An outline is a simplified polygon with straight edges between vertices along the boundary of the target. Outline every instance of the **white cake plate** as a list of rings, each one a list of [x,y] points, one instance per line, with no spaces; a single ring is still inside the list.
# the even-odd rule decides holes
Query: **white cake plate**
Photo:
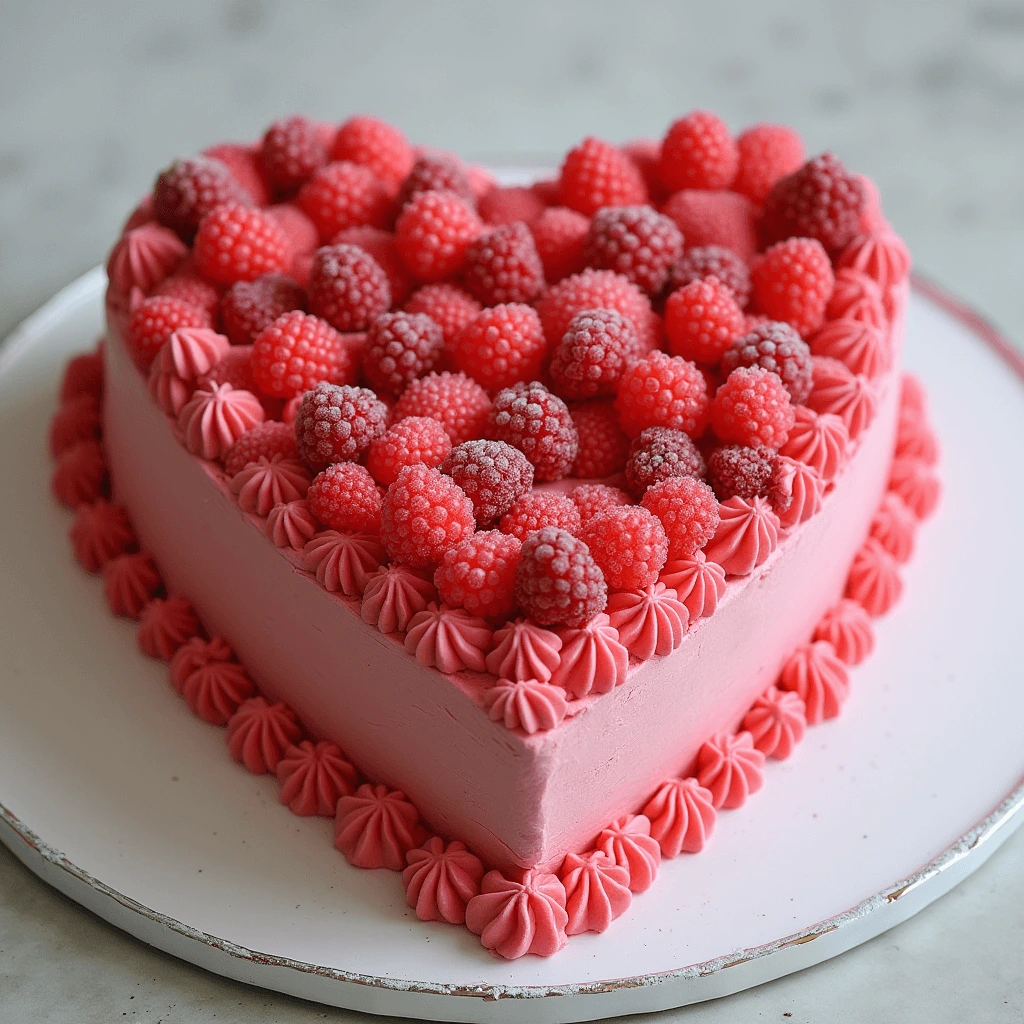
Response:
[[[0,354],[0,478],[5,496],[0,536],[0,837],[32,871],[95,913],[151,945],[224,976],[323,1003],[379,1013],[452,1021],[577,1021],[666,1008],[730,994],[833,957],[907,919],[977,869],[1022,821],[1024,683],[1019,643],[1024,614],[1016,582],[1024,577],[1024,482],[1018,445],[1024,434],[1024,365],[994,333],[928,285],[919,285],[909,310],[906,360],[927,384],[944,451],[945,502],[923,530],[899,608],[879,625],[876,653],[853,674],[852,695],[839,721],[814,728],[791,761],[769,765],[766,788],[739,811],[723,814],[708,850],[663,864],[655,887],[603,936],[581,936],[550,961],[531,957],[510,963],[490,957],[465,929],[419,923],[406,907],[397,875],[352,869],[331,846],[331,822],[296,818],[278,803],[275,781],[250,775],[228,757],[221,732],[192,716],[167,683],[166,668],[137,652],[133,625],[108,614],[98,580],[77,569],[65,538],[70,516],[49,498],[45,437],[62,363],[70,353],[90,347],[101,328],[103,274],[98,268],[62,292],[16,331]]]

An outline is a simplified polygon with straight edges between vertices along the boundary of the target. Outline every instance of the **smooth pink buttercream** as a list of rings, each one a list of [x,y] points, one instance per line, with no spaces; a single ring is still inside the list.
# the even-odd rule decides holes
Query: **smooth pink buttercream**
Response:
[[[219,459],[226,455],[241,435],[264,419],[264,408],[252,392],[234,388],[229,384],[210,383],[196,390],[179,414],[178,425],[183,434],[186,448],[194,455],[209,460]]]
[[[760,497],[749,499],[735,496],[720,504],[720,522],[714,536],[704,549],[706,558],[718,563],[728,575],[748,575],[767,561],[777,547],[780,525],[778,517],[767,500]]]
[[[667,562],[660,573],[659,581],[676,592],[677,597],[687,608],[691,622],[712,616],[726,593],[726,572],[718,563],[708,560],[703,551],[696,551],[691,557]]]
[[[813,725],[838,716],[849,693],[849,676],[845,664],[838,658],[832,645],[826,640],[818,640],[797,648],[787,661],[780,675],[778,685],[781,689],[797,693],[804,703],[806,722]]]
[[[697,756],[697,779],[703,787],[711,792],[713,807],[730,809],[742,806],[748,797],[763,787],[763,776],[764,754],[754,746],[753,739],[749,733],[741,731],[735,734],[718,734],[703,744]]]
[[[551,956],[565,946],[568,917],[565,908],[566,896],[564,887],[558,877],[551,873],[529,869],[517,880],[507,878],[495,869],[486,873],[481,884],[481,892],[470,901],[466,913],[466,924],[470,931],[480,936],[483,945],[504,958],[515,959],[530,953],[542,956]]]
[[[245,511],[265,518],[275,506],[304,499],[311,483],[310,473],[302,462],[274,454],[269,458],[261,455],[257,461],[249,463],[231,479],[231,490],[236,495],[240,507]]]
[[[930,516],[937,506],[941,492],[941,485],[937,476],[926,463],[914,458],[899,457],[895,459],[892,464],[889,482],[890,489],[900,497],[917,519],[922,520]]]
[[[103,584],[105,597],[111,612],[117,616],[138,619],[145,606],[161,590],[162,582],[154,561],[151,556],[143,552],[132,552],[119,555],[109,560],[103,567]]]
[[[644,806],[641,813],[650,821],[650,833],[658,843],[663,857],[672,858],[683,852],[697,853],[702,850],[713,833],[717,818],[712,793],[694,777],[668,779],[662,783]]]
[[[561,879],[566,893],[567,935],[581,934],[588,931],[602,933],[607,930],[611,923],[628,909],[633,898],[629,886],[629,871],[623,866],[618,865],[603,851],[596,850],[580,855],[568,853],[561,869]]]
[[[508,622],[493,634],[493,648],[486,658],[486,670],[497,678],[516,681],[525,680],[549,681],[559,666],[562,641],[559,635],[525,618],[520,618]]]
[[[877,617],[883,615],[895,605],[902,593],[902,583],[897,562],[882,546],[876,538],[868,537],[856,554],[850,569],[846,589],[846,596],[860,603],[870,616]]]
[[[559,686],[534,679],[521,680],[499,679],[483,692],[484,705],[492,721],[500,722],[508,729],[522,729],[527,735],[553,729],[565,719],[567,708],[566,692]]]
[[[363,783],[354,794],[343,796],[339,799],[336,812],[335,845],[353,866],[370,869],[383,867],[395,871],[405,870],[407,852],[423,843],[424,838],[419,812],[402,792],[389,789],[386,785]]]
[[[439,837],[433,835],[421,846],[406,853],[407,865],[403,871],[403,881],[408,905],[414,909],[420,921],[442,921],[453,924],[464,924],[468,902],[480,892],[480,884],[484,874],[483,863],[459,841],[446,842]]]
[[[844,422],[850,439],[855,440],[870,423],[877,407],[877,397],[874,387],[866,377],[854,374],[839,360],[816,355],[813,359],[813,389],[805,404],[819,414],[826,413],[838,415]]]
[[[825,484],[817,470],[803,462],[780,454],[776,461],[776,468],[773,482],[780,493],[785,496],[788,503],[784,509],[778,513],[780,525],[786,528],[792,528],[808,521],[820,511],[823,505]]]
[[[689,614],[685,605],[679,601],[675,592],[659,581],[641,590],[615,591],[608,598],[607,613],[611,624],[618,632],[620,641],[634,657],[646,660],[656,656],[666,656],[680,646],[688,628]]]
[[[172,685],[185,699],[194,714],[215,725],[225,726],[243,700],[255,695],[255,686],[243,667],[239,664],[227,642],[218,636],[208,641],[197,637],[185,642],[172,657],[169,666],[169,675]]]
[[[855,374],[862,374],[875,381],[888,370],[891,362],[886,336],[882,329],[871,324],[848,318],[829,320],[813,337],[810,342],[811,351],[814,355],[835,358],[842,362]]]
[[[788,758],[805,735],[807,722],[804,701],[798,693],[772,686],[754,702],[744,718],[740,728],[750,733],[755,747],[765,755],[779,760]]]
[[[838,268],[852,268],[863,272],[872,278],[883,292],[894,285],[902,284],[909,273],[911,262],[910,254],[905,244],[893,230],[889,229],[859,235],[850,242],[840,255],[836,264]]]
[[[343,533],[331,530],[325,530],[318,533],[305,544],[302,550],[303,565],[306,570],[314,574],[322,587],[331,592],[340,592],[351,597],[360,597],[369,577],[386,559],[386,554],[378,536],[368,533]]]
[[[836,270],[834,287],[826,309],[826,316],[828,320],[847,318],[872,325],[884,334],[888,326],[882,291],[868,275],[854,268],[847,267]]]
[[[907,563],[913,554],[916,531],[919,522],[899,496],[891,491],[884,498],[871,524],[870,533],[895,560],[901,564]]]
[[[317,521],[309,509],[306,501],[302,499],[275,506],[268,512],[265,528],[268,536],[276,547],[302,551],[308,541],[312,539],[319,528]]]
[[[188,601],[180,596],[171,596],[165,599],[157,597],[149,601],[141,611],[137,636],[138,646],[147,656],[168,662],[183,644],[199,634],[200,628],[198,617]]]
[[[69,535],[75,560],[87,571],[94,573],[100,571],[111,559],[128,551],[137,545],[134,532],[124,508],[99,498],[96,502],[79,506],[69,530]]]
[[[369,575],[362,595],[361,614],[363,621],[376,627],[384,634],[407,630],[414,616],[427,608],[430,603],[436,601],[438,595],[428,571],[416,569],[397,563],[386,566],[382,566]]]
[[[639,893],[648,890],[655,880],[661,859],[660,843],[651,835],[651,822],[644,814],[628,814],[614,821],[600,832],[595,843],[595,848],[604,852],[614,863],[626,867],[628,875],[628,886],[632,892]]]
[[[874,629],[869,614],[858,601],[844,598],[824,614],[816,627],[814,635],[814,640],[826,640],[831,643],[838,657],[847,665],[854,666],[864,661],[874,649]]]
[[[492,642],[492,630],[484,620],[462,609],[432,602],[422,611],[417,613],[410,621],[404,647],[424,668],[436,668],[445,674],[465,670],[481,672],[485,670],[485,654]]]
[[[271,703],[261,696],[255,696],[242,702],[227,723],[226,740],[232,757],[255,774],[275,773],[286,750],[301,739],[302,730],[293,711],[282,702]]]
[[[581,627],[561,627],[556,631],[561,641],[560,661],[551,678],[552,682],[563,688],[574,698],[604,694],[625,682],[629,664],[629,652],[620,641],[618,630],[611,625],[608,614],[601,612]]]
[[[146,223],[125,232],[113,248],[107,266],[107,274],[113,288],[126,297],[135,289],[148,293],[176,269],[188,253],[187,247],[173,231],[156,223]]]
[[[334,817],[339,799],[355,792],[359,782],[358,773],[336,744],[322,740],[315,743],[309,740],[302,740],[285,750],[277,765],[276,772],[280,787],[279,800],[297,815]]]
[[[819,414],[804,405],[795,409],[795,420],[788,439],[780,453],[805,463],[815,469],[826,483],[834,479],[845,464],[849,447],[849,436],[844,421],[838,416],[827,413]]]

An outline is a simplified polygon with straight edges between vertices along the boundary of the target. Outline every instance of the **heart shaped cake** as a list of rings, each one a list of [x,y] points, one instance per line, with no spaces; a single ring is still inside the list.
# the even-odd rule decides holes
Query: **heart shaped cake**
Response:
[[[72,550],[85,570],[101,573],[111,611],[138,619],[141,651],[168,662],[171,682],[198,716],[225,728],[230,755],[251,772],[276,776],[281,800],[297,814],[333,816],[338,850],[355,866],[400,871],[409,903],[421,920],[465,924],[501,957],[556,953],[574,933],[603,930],[655,881],[661,860],[704,849],[722,811],[739,808],[764,785],[767,761],[790,757],[809,726],[837,716],[851,689],[850,670],[872,651],[872,620],[895,604],[918,524],[938,501],[937,450],[920,385],[899,371],[910,257],[882,215],[875,188],[828,153],[807,160],[798,134],[780,125],[754,125],[735,138],[716,116],[696,111],[672,123],[663,140],[618,146],[590,137],[568,152],[557,176],[512,186],[446,152],[412,146],[398,129],[370,116],[336,126],[293,117],[274,123],[256,145],[223,144],[171,165],[128,221],[110,256],[106,342],[69,364],[51,431],[55,497],[73,509]]]

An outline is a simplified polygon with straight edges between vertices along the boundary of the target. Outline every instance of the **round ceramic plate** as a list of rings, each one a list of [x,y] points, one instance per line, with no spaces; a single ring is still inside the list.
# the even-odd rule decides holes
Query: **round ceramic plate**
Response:
[[[352,869],[331,846],[331,822],[296,818],[278,803],[274,780],[250,775],[228,757],[221,732],[192,716],[167,683],[166,668],[137,652],[133,625],[108,614],[99,582],[74,565],[66,536],[70,515],[49,498],[45,438],[62,364],[70,353],[90,347],[101,329],[103,274],[98,268],[60,294],[19,329],[0,353],[0,474],[6,494],[0,536],[0,837],[31,870],[94,912],[154,946],[225,976],[332,1005],[451,1021],[575,1021],[664,1008],[721,996],[828,959],[908,918],[981,865],[1022,819],[1024,756],[1018,728],[1024,712],[1019,643],[1024,547],[1018,518],[1024,503],[1024,475],[1013,471],[1024,426],[1021,361],[989,330],[926,285],[918,285],[909,310],[905,360],[926,381],[944,450],[945,497],[937,516],[923,528],[897,611],[879,623],[876,654],[853,673],[852,695],[840,720],[815,728],[792,759],[769,767],[766,787],[738,813],[724,815],[707,851],[665,863],[655,886],[604,936],[581,936],[550,961],[530,957],[511,963],[490,957],[465,929],[419,923],[406,907],[397,875]]]

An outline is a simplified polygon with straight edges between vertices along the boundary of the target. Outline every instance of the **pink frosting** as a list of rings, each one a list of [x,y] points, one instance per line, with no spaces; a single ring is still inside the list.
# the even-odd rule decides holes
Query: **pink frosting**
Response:
[[[728,575],[747,575],[767,560],[777,546],[780,521],[767,500],[760,497],[747,499],[735,496],[720,504],[720,522],[714,536],[704,549],[706,558],[719,564]]]
[[[659,581],[676,592],[678,598],[687,608],[691,622],[713,615],[726,590],[726,572],[718,563],[708,560],[703,551],[697,551],[689,558],[670,561],[662,568]]]
[[[128,296],[135,287],[147,293],[175,270],[188,253],[188,249],[174,231],[155,223],[146,223],[125,232],[113,248],[107,266],[107,273],[111,284],[121,295]]]
[[[781,760],[788,758],[805,735],[807,722],[804,702],[799,694],[772,685],[753,704],[743,720],[741,728],[750,733],[756,748],[766,756]]]
[[[184,381],[192,381],[211,371],[229,351],[231,346],[228,338],[209,328],[179,328],[173,332],[160,350],[154,363],[163,373],[172,374]]]
[[[178,424],[184,436],[185,446],[193,455],[209,460],[223,458],[244,432],[264,420],[264,409],[256,396],[249,391],[232,388],[230,384],[209,383],[196,390],[179,414]]]
[[[682,852],[696,853],[702,850],[713,833],[717,818],[712,793],[695,778],[671,778],[661,785],[643,808],[642,814],[649,819],[651,834],[659,844],[662,856],[668,858],[676,857]]]
[[[890,354],[885,334],[877,326],[849,318],[828,321],[809,342],[813,355],[835,358],[841,361],[855,374],[862,374],[873,380],[881,376],[889,367]]]
[[[567,709],[566,692],[559,686],[534,679],[522,680],[499,679],[483,693],[484,706],[493,722],[501,722],[507,729],[521,729],[528,734],[553,729],[564,720]]]
[[[863,189],[864,197],[864,202],[859,215],[859,231],[866,233],[890,229],[882,211],[879,191],[877,185],[866,175],[855,173],[854,177],[859,181]]]
[[[325,530],[318,533],[305,544],[302,550],[304,567],[308,571],[315,574],[317,580],[327,590],[333,592],[339,591],[348,596],[357,597],[361,595],[370,574],[378,568],[386,558],[384,548],[375,534],[365,533],[343,533],[331,530]]]
[[[889,486],[892,491],[899,496],[907,507],[917,519],[923,520],[933,513],[938,503],[941,492],[941,485],[939,479],[927,464],[916,459],[901,457],[894,459],[890,473]]]
[[[614,821],[599,834],[594,847],[604,852],[614,863],[626,867],[628,874],[628,886],[633,893],[645,892],[653,884],[661,859],[659,842],[651,836],[651,823],[644,814],[624,816]]]
[[[566,895],[564,887],[556,875],[532,869],[523,872],[520,880],[509,879],[496,870],[489,871],[482,879],[480,894],[472,898],[466,910],[466,927],[479,936],[484,947],[507,959],[516,959],[529,953],[549,957],[565,946],[568,917],[565,909]]]
[[[231,479],[231,489],[238,499],[239,506],[244,511],[266,517],[274,506],[304,499],[311,482],[311,476],[303,463],[275,454],[269,458],[262,456],[255,462],[250,462]]]
[[[854,268],[847,267],[837,270],[833,292],[826,309],[826,316],[828,320],[847,318],[870,324],[884,333],[888,326],[882,291],[868,275]]]
[[[861,375],[854,375],[841,361],[816,355],[813,359],[813,390],[806,403],[809,408],[820,414],[827,413],[837,415],[843,420],[851,440],[856,439],[867,427],[873,419],[877,406],[877,394],[867,378]]]
[[[147,656],[167,662],[184,643],[198,635],[200,627],[198,617],[189,602],[181,596],[173,596],[166,598],[154,598],[142,609],[137,634],[137,641],[140,648]]]
[[[847,578],[846,596],[862,605],[866,612],[874,618],[883,615],[895,605],[902,593],[902,582],[897,563],[875,538],[869,536],[855,556]]]
[[[581,627],[560,627],[557,632],[562,644],[559,663],[550,680],[565,689],[572,697],[579,698],[587,695],[608,693],[625,681],[629,662],[629,652],[620,641],[618,630],[611,625],[608,614],[601,612]]]
[[[883,291],[904,281],[909,273],[911,261],[907,246],[891,228],[878,231],[857,236],[847,246],[840,255],[836,264],[838,268],[852,268],[867,274]]]
[[[385,784],[361,784],[354,794],[342,796],[337,802],[335,834],[335,845],[353,866],[370,869],[384,867],[394,871],[404,871],[407,852],[423,843],[424,837],[418,811],[402,792],[389,789]]]
[[[913,552],[917,525],[917,519],[895,492],[889,492],[884,498],[871,524],[870,533],[897,562],[904,564],[909,560]]]
[[[606,931],[613,920],[622,915],[630,906],[633,897],[629,888],[629,871],[623,866],[619,866],[601,850],[595,850],[582,855],[567,853],[561,869],[561,879],[566,895],[565,907],[567,915],[566,935],[574,935],[589,931],[599,933]]]
[[[195,382],[183,380],[176,373],[163,371],[157,359],[150,367],[148,379],[149,393],[156,404],[168,415],[177,418],[195,391]]]
[[[100,402],[93,394],[81,394],[63,401],[60,407],[51,419],[48,434],[48,444],[51,455],[56,457],[76,442],[89,439],[98,439],[101,432]]]
[[[827,641],[831,643],[836,654],[846,665],[855,666],[865,660],[874,648],[874,631],[870,616],[859,602],[844,598],[823,615],[815,630],[814,639]]]
[[[437,600],[437,593],[428,571],[416,569],[397,563],[387,566],[382,566],[368,576],[362,597],[361,616],[364,621],[376,627],[384,634],[406,630],[415,615],[426,609],[429,603]]]
[[[919,378],[911,372],[904,370],[900,376],[900,417],[911,415],[919,419],[927,419],[928,405],[928,396],[923,384]]]
[[[261,696],[255,696],[242,702],[227,723],[226,738],[231,756],[254,774],[274,773],[286,750],[301,739],[302,731],[294,712],[283,702],[272,703]]]
[[[778,515],[781,526],[791,528],[807,521],[822,509],[825,484],[817,470],[803,462],[781,455],[777,457],[773,481],[779,495],[785,498],[786,506]]]
[[[782,454],[798,460],[814,468],[826,483],[833,480],[845,463],[849,446],[849,436],[844,421],[838,416],[828,413],[819,414],[805,406],[797,406],[795,412],[795,420],[786,444],[780,449]]]
[[[92,504],[84,504],[79,507],[69,530],[73,554],[80,565],[89,572],[98,572],[111,559],[124,553],[136,545],[135,534],[123,506],[112,504],[101,498]]]
[[[339,798],[355,793],[360,778],[353,765],[347,760],[339,747],[330,741],[302,740],[286,748],[277,764],[276,772],[280,787],[279,800],[297,815],[334,817]]]
[[[318,522],[309,510],[307,502],[303,499],[275,506],[268,513],[265,527],[267,534],[275,545],[282,548],[287,547],[299,551],[303,549],[305,545],[318,531]]]
[[[482,862],[459,841],[445,842],[440,837],[432,836],[421,847],[407,851],[406,858],[408,863],[403,872],[403,881],[408,905],[413,908],[420,921],[442,921],[452,924],[464,924],[466,916],[466,909],[471,899],[479,894],[484,871]]]
[[[225,640],[217,636],[208,641],[196,637],[185,642],[172,657],[169,667],[169,675],[173,686],[185,699],[194,714],[215,725],[226,725],[242,701],[255,694],[255,686],[241,665],[235,660],[233,652]]]
[[[720,734],[713,737],[702,745],[697,758],[697,779],[703,787],[711,792],[713,807],[730,809],[742,806],[748,797],[762,788],[765,755],[755,747],[750,733],[742,731],[735,734]]]
[[[56,463],[51,479],[51,491],[58,502],[73,510],[81,505],[94,503],[103,495],[107,481],[107,467],[99,442],[94,439],[87,439],[75,443],[62,452]]]
[[[831,644],[825,640],[818,640],[797,648],[783,667],[778,685],[781,689],[797,693],[804,702],[806,721],[813,725],[838,716],[849,692],[849,676],[845,665],[837,656]]]
[[[431,602],[425,609],[415,614],[409,623],[405,644],[406,651],[415,656],[419,663],[425,667],[434,667],[447,674],[467,669],[480,672],[485,671],[485,653],[491,645],[493,631],[483,619],[472,615],[465,610]]]
[[[608,598],[607,611],[610,622],[618,632],[620,641],[632,655],[642,660],[646,660],[656,655],[664,657],[680,646],[688,628],[689,614],[685,604],[678,600],[676,592],[660,581],[643,589],[613,592]]]
[[[912,459],[930,466],[936,465],[939,458],[939,446],[937,436],[922,415],[910,412],[900,414],[895,453],[898,459]]]
[[[138,619],[146,605],[160,591],[162,584],[159,573],[151,556],[142,552],[122,554],[111,559],[103,566],[103,582],[105,598],[112,613],[117,616]]]
[[[557,634],[525,618],[519,618],[504,625],[493,635],[493,647],[486,659],[486,670],[501,679],[517,681],[524,680],[549,681],[560,664],[559,652],[562,646],[562,639]]]

